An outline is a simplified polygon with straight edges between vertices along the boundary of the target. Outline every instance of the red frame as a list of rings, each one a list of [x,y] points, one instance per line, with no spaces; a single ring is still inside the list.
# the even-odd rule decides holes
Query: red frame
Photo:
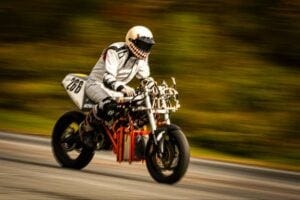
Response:
[[[140,130],[135,130],[133,125],[133,121],[129,117],[129,127],[124,127],[122,126],[116,129],[116,125],[119,120],[118,120],[113,124],[112,129],[109,129],[106,125],[105,128],[106,134],[108,135],[110,139],[113,146],[113,152],[116,154],[118,163],[119,162],[123,162],[124,160],[124,156],[123,158],[124,152],[124,137],[129,136],[130,138],[130,149],[128,161],[130,163],[133,161],[140,161],[144,159],[137,158],[135,155],[135,138],[137,135],[146,136],[144,135],[148,135],[152,132],[145,128]],[[123,118],[119,119],[122,120],[125,118],[121,119]]]

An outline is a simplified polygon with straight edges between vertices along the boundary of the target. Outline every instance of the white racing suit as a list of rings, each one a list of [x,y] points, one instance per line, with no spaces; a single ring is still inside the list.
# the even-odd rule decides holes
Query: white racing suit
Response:
[[[86,95],[90,98],[95,102],[100,104],[100,107],[102,107],[102,101],[108,97],[112,97],[114,99],[123,95],[120,91],[135,77],[139,79],[143,79],[148,78],[150,74],[148,62],[148,57],[144,60],[138,59],[132,55],[130,51],[126,46],[124,42],[118,42],[114,43],[104,50],[100,58],[92,70],[88,78],[86,86]]]
[[[127,47],[124,42],[118,42],[111,45],[103,51],[100,58],[92,70],[87,81],[85,90],[87,96],[97,104],[88,115],[85,120],[81,125],[81,137],[85,144],[92,148],[95,144],[95,141],[90,136],[89,132],[93,132],[100,120],[109,121],[116,116],[117,108],[117,103],[113,100],[124,95],[121,91],[135,77],[141,80],[148,78],[150,74],[148,62],[148,57],[144,60],[139,59],[134,56]]]

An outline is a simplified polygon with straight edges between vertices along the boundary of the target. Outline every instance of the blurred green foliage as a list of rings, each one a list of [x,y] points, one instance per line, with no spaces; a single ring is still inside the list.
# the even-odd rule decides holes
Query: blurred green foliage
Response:
[[[1,81],[0,90],[1,130],[7,130],[12,126],[18,130],[23,128],[27,132],[35,132],[44,129],[41,133],[51,133],[52,124],[63,112],[75,108],[59,83],[67,73],[74,72],[88,73],[96,62],[103,48],[116,41],[123,41],[127,30],[134,25],[141,24],[150,27],[157,43],[153,49],[150,60],[152,76],[159,80],[167,79],[172,76],[176,77],[181,99],[182,109],[173,116],[174,122],[180,125],[186,133],[193,147],[204,147],[232,154],[248,157],[286,163],[299,166],[300,160],[300,120],[300,82],[299,78],[300,50],[300,3],[296,0],[247,0],[243,1],[231,0],[192,0],[183,2],[179,0],[111,1],[97,0],[31,0],[25,1],[11,0],[0,2],[0,51]],[[29,120],[35,120],[37,125],[28,125]]]

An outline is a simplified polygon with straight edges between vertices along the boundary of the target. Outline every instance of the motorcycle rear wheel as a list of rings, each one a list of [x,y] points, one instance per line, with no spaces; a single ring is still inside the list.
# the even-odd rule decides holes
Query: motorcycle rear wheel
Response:
[[[149,172],[153,179],[160,183],[173,184],[179,181],[183,177],[187,170],[189,163],[190,158],[189,145],[187,140],[183,132],[177,126],[173,125],[168,125],[162,128],[165,132],[163,141],[165,141],[163,145],[164,149],[163,153],[160,153],[159,147],[155,145],[153,140],[149,140],[146,149],[146,165]]]
[[[92,159],[95,153],[94,149],[88,148],[81,144],[81,142],[78,131],[80,123],[85,119],[85,115],[83,113],[76,111],[71,111],[62,115],[56,123],[53,130],[52,137],[52,149],[54,156],[59,164],[63,167],[77,169],[81,169],[88,165]]]

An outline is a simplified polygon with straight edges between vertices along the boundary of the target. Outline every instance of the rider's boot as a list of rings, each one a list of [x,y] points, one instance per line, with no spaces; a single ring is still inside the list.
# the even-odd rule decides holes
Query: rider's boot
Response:
[[[116,102],[110,98],[107,98],[100,104],[94,106],[93,108],[87,116],[85,120],[80,124],[79,131],[80,137],[83,144],[90,148],[95,148],[97,144],[97,127],[103,123],[103,122],[107,122],[106,123],[119,115],[118,110],[118,106]]]
[[[84,121],[80,124],[79,129],[79,133],[81,140],[86,147],[91,148],[95,148],[97,144],[97,127],[102,121],[102,119],[97,114],[101,112],[96,112],[94,111],[98,108],[93,108],[86,117]]]

